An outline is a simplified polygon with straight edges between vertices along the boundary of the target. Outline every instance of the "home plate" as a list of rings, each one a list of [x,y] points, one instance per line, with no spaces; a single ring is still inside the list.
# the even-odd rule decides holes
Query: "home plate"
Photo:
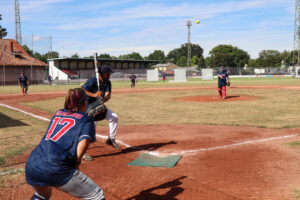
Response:
[[[181,158],[183,156],[179,155],[174,155],[163,157],[157,157],[157,156],[146,153],[141,153],[136,159],[129,163],[127,164],[130,166],[137,166],[156,167],[162,167],[171,168],[175,166]]]

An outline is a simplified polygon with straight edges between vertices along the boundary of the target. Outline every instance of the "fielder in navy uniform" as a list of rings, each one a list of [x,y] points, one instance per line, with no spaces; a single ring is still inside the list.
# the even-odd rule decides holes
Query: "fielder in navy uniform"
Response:
[[[217,72],[218,80],[218,90],[220,99],[224,99],[223,100],[226,98],[226,85],[228,81],[229,83],[229,77],[226,69],[222,66],[221,66],[219,71]]]
[[[88,96],[88,105],[98,99],[95,99],[101,95],[106,103],[111,97],[111,91],[112,93],[111,87],[110,74],[113,73],[112,68],[108,65],[102,65],[102,66],[98,68],[98,77],[100,85],[100,91],[98,91],[98,88],[97,81],[96,77],[92,77],[89,79],[87,81],[82,87],[85,91]],[[106,139],[106,144],[111,146],[116,149],[120,150],[121,149],[119,145],[117,144],[115,140],[117,132],[118,122],[118,117],[116,113],[109,109],[107,109],[106,120],[108,121],[109,125],[109,135],[107,141]],[[92,160],[91,157],[90,158],[87,154],[84,156],[84,160]],[[94,123],[96,128],[96,126],[97,122],[95,121]]]
[[[18,79],[18,84],[21,86],[22,90],[22,94],[24,95],[28,95],[28,91],[27,93],[28,89],[29,81],[26,75],[25,76],[23,72],[22,72],[20,77]]]
[[[132,73],[131,77],[130,75],[131,84],[131,88],[134,88],[135,86],[136,80],[136,76]]]
[[[163,72],[162,77],[163,82],[165,82],[166,78],[166,74],[164,73]]]
[[[65,99],[64,109],[59,110],[55,113],[50,122],[47,130],[39,145],[33,151],[26,162],[25,173],[27,183],[32,186],[36,193],[32,196],[31,200],[42,200],[51,198],[52,187],[54,187],[80,199],[91,199],[104,200],[105,198],[103,190],[92,180],[78,169],[82,158],[88,147],[91,141],[95,141],[95,127],[92,119],[84,113],[87,103],[87,96],[82,88],[77,88],[75,89],[70,89]]]

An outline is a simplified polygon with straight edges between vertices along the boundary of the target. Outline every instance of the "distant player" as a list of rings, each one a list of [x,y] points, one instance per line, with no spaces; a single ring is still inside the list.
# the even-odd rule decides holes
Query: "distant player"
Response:
[[[22,94],[24,95],[28,95],[28,89],[29,81],[26,75],[24,75],[23,71],[18,79],[18,83],[22,89]]]
[[[54,187],[80,199],[91,199],[104,200],[105,198],[103,190],[92,180],[78,169],[82,158],[88,147],[91,141],[95,141],[95,127],[91,118],[84,114],[87,104],[87,96],[82,88],[77,88],[75,89],[70,89],[65,99],[64,109],[59,110],[55,113],[50,122],[47,130],[39,145],[33,151],[26,162],[25,173],[27,183],[32,186],[35,192],[31,199],[34,200],[43,200],[50,199],[52,191],[52,187]]]
[[[50,74],[48,76],[48,82],[51,87],[52,83],[53,80]]]
[[[136,77],[133,72],[130,77],[129,77],[131,81],[131,88],[134,88],[135,86],[136,81]]]
[[[218,86],[219,98],[224,100],[226,97],[226,86],[228,82],[229,84],[229,77],[226,69],[222,66],[221,66],[219,71],[217,72],[218,80]]]
[[[101,96],[104,100],[104,102],[108,102],[111,97],[111,93],[112,91],[111,89],[110,74],[113,73],[110,66],[108,65],[102,65],[102,66],[98,68],[98,76],[89,78],[86,83],[82,85],[82,87],[85,91],[88,96],[88,105],[95,101],[97,101],[97,97]],[[106,139],[106,144],[111,146],[116,149],[120,150],[121,148],[116,142],[115,140],[117,132],[118,122],[118,117],[116,113],[109,109],[107,109],[106,120],[108,121],[109,125],[109,135],[107,141]],[[92,158],[87,154],[82,158],[85,160],[92,160]],[[100,87],[100,91],[98,91],[97,78],[99,79]],[[94,122],[96,128],[97,121]]]
[[[163,82],[165,82],[166,78],[166,74],[164,73],[163,72],[162,77]]]

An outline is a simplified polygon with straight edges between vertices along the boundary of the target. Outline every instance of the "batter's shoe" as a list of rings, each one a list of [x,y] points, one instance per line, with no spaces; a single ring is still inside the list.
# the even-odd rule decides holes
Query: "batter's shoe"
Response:
[[[83,155],[82,161],[83,160],[88,161],[92,161],[95,159],[93,158],[86,153]]]
[[[115,141],[115,139],[107,139],[106,142],[107,145],[109,145],[118,150],[122,149],[121,148]]]

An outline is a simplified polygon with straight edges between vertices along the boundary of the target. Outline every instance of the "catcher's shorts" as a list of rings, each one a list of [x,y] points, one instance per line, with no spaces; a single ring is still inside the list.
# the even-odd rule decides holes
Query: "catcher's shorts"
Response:
[[[71,195],[79,198],[85,200],[105,200],[105,196],[103,190],[91,179],[86,175],[77,169],[69,182],[62,186],[61,186],[57,188]]]

